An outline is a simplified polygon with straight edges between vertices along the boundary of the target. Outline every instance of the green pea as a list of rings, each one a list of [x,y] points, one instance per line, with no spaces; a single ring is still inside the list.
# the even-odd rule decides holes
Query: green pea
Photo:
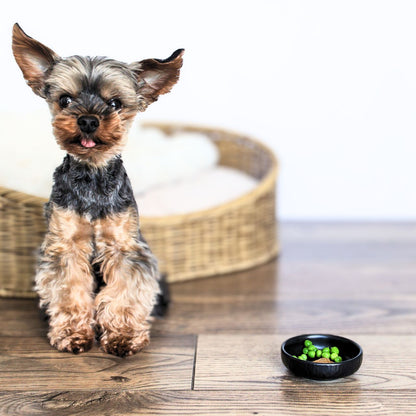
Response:
[[[297,358],[299,358],[295,355],[292,355],[292,357]]]
[[[331,353],[335,353],[339,354],[339,349],[337,347],[333,346],[334,347],[331,347],[330,351]]]
[[[304,341],[304,346],[306,347],[310,347],[308,346],[312,345],[312,341],[311,341],[307,339],[307,340]]]
[[[323,352],[322,353],[322,357],[325,358],[329,359],[330,357],[330,353],[325,351]]]
[[[340,363],[342,360],[343,359],[339,356],[337,356],[334,361],[337,363]]]
[[[315,351],[317,348],[312,344],[313,345],[309,345],[308,348],[309,351]]]
[[[308,354],[309,358],[314,359],[316,354],[315,351],[309,351]]]
[[[306,361],[307,359],[307,355],[306,354],[302,354],[299,358],[298,356],[299,359]]]
[[[309,349],[305,347],[305,349],[304,347],[302,352],[304,353],[302,354],[308,354],[309,350]]]
[[[318,359],[322,357],[322,350],[318,349],[316,352],[316,356]]]
[[[324,347],[322,351],[326,353],[326,352],[329,353],[330,353],[330,348],[329,347],[325,347],[325,349]]]
[[[330,358],[332,361],[336,361],[334,360],[338,357],[338,353],[335,352],[330,354]]]

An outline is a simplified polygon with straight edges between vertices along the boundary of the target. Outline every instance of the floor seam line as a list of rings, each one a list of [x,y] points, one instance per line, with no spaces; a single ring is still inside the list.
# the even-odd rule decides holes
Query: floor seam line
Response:
[[[193,364],[192,374],[191,385],[191,391],[193,391],[195,386],[195,381],[196,365],[197,355],[198,345],[198,341],[199,337],[200,336],[196,335],[195,346]]]

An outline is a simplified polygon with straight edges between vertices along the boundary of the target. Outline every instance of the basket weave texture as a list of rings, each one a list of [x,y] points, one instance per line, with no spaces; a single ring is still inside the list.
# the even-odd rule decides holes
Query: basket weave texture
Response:
[[[277,223],[275,214],[277,166],[277,162],[272,152],[261,143],[236,133],[207,127],[154,123],[148,123],[144,126],[158,128],[169,134],[181,131],[203,133],[213,141],[219,150],[220,156],[220,165],[231,167],[244,172],[258,180],[258,186],[252,191],[230,202],[208,209],[187,214],[164,217],[141,217],[141,231],[158,259],[161,271],[168,274],[168,281],[173,282],[243,270],[266,262],[278,254]],[[45,199],[5,188],[0,185],[0,296],[9,297],[34,297],[33,286],[33,279],[36,262],[36,254],[46,229],[43,211]]]

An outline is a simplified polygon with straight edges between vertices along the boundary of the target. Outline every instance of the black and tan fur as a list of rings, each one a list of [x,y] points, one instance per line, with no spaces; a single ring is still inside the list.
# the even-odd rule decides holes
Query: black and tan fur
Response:
[[[59,350],[77,353],[88,350],[98,335],[103,351],[121,356],[134,354],[149,343],[150,316],[159,291],[157,262],[140,232],[138,212],[132,189],[120,155],[127,139],[127,132],[137,112],[142,111],[160,95],[168,92],[177,81],[182,63],[183,50],[178,50],[167,60],[149,59],[129,64],[106,58],[72,56],[63,59],[50,49],[27,35],[16,23],[13,29],[13,53],[26,81],[35,93],[45,99],[51,111],[53,129],[58,145],[68,153],[54,174],[54,183],[50,199],[45,208],[48,229],[40,250],[39,263],[36,276],[36,287],[41,307],[46,308],[50,327],[48,335],[51,344]]]

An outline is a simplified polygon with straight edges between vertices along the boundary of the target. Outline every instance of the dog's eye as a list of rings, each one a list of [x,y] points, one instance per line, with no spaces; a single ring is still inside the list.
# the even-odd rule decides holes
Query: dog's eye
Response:
[[[112,108],[112,109],[116,111],[120,109],[121,109],[122,105],[121,101],[118,99],[112,99],[107,102],[108,106]]]
[[[62,95],[59,99],[59,104],[61,108],[65,108],[69,106],[69,105],[72,101],[72,98],[68,95]]]

